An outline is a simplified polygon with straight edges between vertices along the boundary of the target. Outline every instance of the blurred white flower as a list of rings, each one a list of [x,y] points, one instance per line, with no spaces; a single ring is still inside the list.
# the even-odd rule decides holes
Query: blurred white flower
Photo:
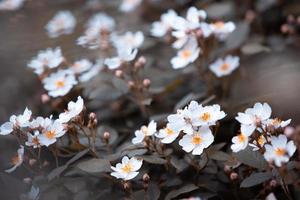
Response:
[[[63,124],[57,120],[55,121],[43,130],[42,134],[39,135],[38,138],[40,142],[41,145],[44,145],[48,147],[50,145],[56,142],[58,138],[64,135],[66,131]]]
[[[177,129],[184,132],[185,133],[190,135],[193,134],[194,129],[191,123],[191,118],[190,111],[186,108],[183,110],[178,110],[176,114],[172,114],[167,117],[168,122],[169,126],[174,127],[178,127],[175,129]]]
[[[182,146],[183,150],[189,153],[190,152],[192,151],[192,154],[195,155],[201,155],[204,149],[208,147],[213,143],[214,139],[214,137],[209,127],[205,126],[202,127],[201,126],[197,132],[196,131],[191,135],[184,135],[182,139],[179,141],[179,145]]]
[[[48,91],[48,95],[52,97],[64,96],[65,95],[73,88],[73,86],[77,84],[74,74],[71,70],[59,70],[58,72],[50,74],[51,75],[47,77],[43,80],[44,88]]]
[[[180,129],[177,127],[173,127],[169,124],[167,124],[166,128],[162,129],[160,129],[158,134],[156,134],[156,137],[161,138],[161,142],[167,144],[172,143],[175,139],[176,141],[176,139],[180,133]]]
[[[276,166],[281,167],[283,163],[284,163],[288,162],[290,158],[294,153],[296,151],[296,147],[293,141],[291,141],[287,142],[287,137],[284,135],[279,135],[278,137],[274,136],[271,137],[271,145],[269,144],[265,144],[265,146],[264,146],[266,150],[264,154],[264,158],[269,162],[274,162]]]
[[[244,149],[248,146],[249,137],[253,132],[254,131],[252,127],[246,125],[242,125],[241,127],[240,134],[237,135],[232,138],[232,143],[231,148],[233,152],[238,152]]]
[[[17,151],[17,155],[15,156],[11,159],[11,164],[14,166],[9,169],[5,170],[5,172],[10,173],[12,172],[23,163],[24,155],[24,147],[21,145],[19,149]]]
[[[218,77],[220,77],[228,75],[232,73],[235,69],[239,67],[239,57],[235,56],[227,55],[224,59],[220,58],[218,59],[213,63],[209,66],[210,70]]]
[[[50,68],[50,69],[58,67],[64,60],[64,58],[62,55],[60,47],[58,47],[54,49],[49,48],[43,51],[40,51],[36,57],[31,60],[28,64],[28,67],[33,69],[35,73],[39,75],[43,73],[45,70],[45,68]]]
[[[136,7],[138,7],[142,2],[142,0],[122,0],[122,2],[119,8],[121,10],[119,11],[126,12],[130,12],[136,9]]]
[[[49,37],[54,38],[64,34],[71,34],[73,31],[76,25],[76,19],[70,11],[60,11],[55,14],[55,15],[48,23],[45,27],[48,33]]]
[[[36,130],[33,135],[31,133],[27,133],[27,141],[25,143],[26,146],[29,146],[35,148],[39,148],[41,145],[39,138],[40,132]]]
[[[52,119],[52,115],[48,118],[49,117],[45,118],[41,117],[40,116],[34,119],[30,122],[30,126],[28,126],[32,129],[38,129],[43,128],[41,129],[48,127],[51,123],[52,125],[53,120]]]
[[[270,118],[272,110],[270,106],[266,103],[262,104],[260,103],[256,103],[253,108],[249,108],[245,110],[245,113],[243,113],[239,112],[237,118],[236,116],[236,120],[240,122],[241,124],[248,125],[256,126],[262,123]]]
[[[80,95],[78,97],[76,102],[70,101],[68,104],[68,108],[65,112],[60,114],[59,117],[58,121],[62,123],[66,123],[70,121],[70,120],[78,115],[82,112],[84,106],[84,102]]]
[[[10,122],[12,122],[14,126],[21,127],[28,127],[30,125],[30,121],[29,123],[32,113],[33,112],[26,107],[23,113],[23,114],[18,115],[16,116],[17,115],[12,115],[10,118]]]
[[[94,15],[89,19],[89,20],[86,26],[87,26],[88,29],[93,28],[97,29],[100,32],[98,33],[105,32],[111,32],[115,27],[115,20],[111,17],[104,13],[98,13]]]
[[[99,60],[90,68],[91,69],[81,74],[78,78],[80,82],[84,82],[88,81],[97,75],[98,75],[103,66],[103,61],[101,60]]]
[[[83,36],[80,36],[77,40],[77,45],[78,45],[89,48],[90,49],[94,49],[99,48],[101,41],[101,37],[98,29],[94,28],[90,28],[86,30]]]
[[[116,69],[121,66],[124,62],[129,62],[135,59],[136,55],[137,55],[138,51],[137,49],[127,48],[129,47],[123,47],[125,48],[121,48],[117,49],[118,56],[116,57],[111,58],[107,58],[104,60],[104,64],[107,65],[108,68],[112,70]]]
[[[171,61],[172,67],[175,69],[179,69],[185,67],[189,64],[195,61],[198,57],[200,53],[200,49],[197,44],[197,42],[195,38],[190,38],[190,39],[187,44],[183,47],[183,49],[178,51],[177,54],[177,56],[172,58]]]
[[[141,168],[143,161],[135,158],[136,157],[132,157],[130,160],[127,156],[124,156],[121,163],[116,164],[116,167],[111,166],[111,168],[113,171],[111,174],[111,176],[113,176],[117,178],[117,179],[130,180],[134,178],[139,174],[138,170]]]
[[[139,31],[134,33],[132,32],[126,32],[125,34],[121,35],[112,34],[111,36],[111,40],[116,49],[123,48],[133,48],[131,49],[140,48],[144,41],[144,36],[143,32]]]
[[[0,128],[0,135],[7,135],[11,133],[12,131],[13,133],[14,124],[11,122],[6,122],[2,124]]]
[[[75,73],[73,74],[80,74],[90,69],[91,69],[93,64],[89,60],[85,59],[80,59],[82,60],[79,60],[73,63],[75,64],[71,65],[70,69]]]
[[[215,125],[217,121],[223,119],[226,115],[224,111],[221,111],[220,105],[214,104],[216,105],[207,106],[203,107],[200,105],[197,110],[196,108],[195,110],[192,115],[193,115],[192,119],[191,120],[193,126],[208,126]]]
[[[172,30],[172,27],[175,22],[176,17],[178,17],[177,13],[173,10],[168,10],[167,12],[161,15],[160,20],[152,23],[151,31],[151,35],[155,36],[156,37],[161,37],[165,36],[168,32]]]
[[[273,118],[275,119],[268,119],[265,121],[263,121],[263,125],[266,126],[271,126],[275,128],[275,129],[282,128],[283,128],[289,125],[291,121],[291,119],[286,120],[284,121],[278,118]]]
[[[2,0],[0,3],[0,10],[10,10],[8,11],[16,10],[22,7],[25,1],[26,0]]]
[[[140,130],[136,130],[135,132],[135,136],[132,140],[133,145],[134,144],[137,144],[143,142],[144,138],[150,136],[154,135],[157,131],[157,125],[155,121],[154,123],[153,119],[148,125],[149,126],[142,126]]]
[[[236,27],[234,23],[232,22],[225,22],[227,23],[220,21],[210,24],[211,29],[213,33],[217,38],[221,40],[225,40],[229,34],[233,32],[234,31]]]

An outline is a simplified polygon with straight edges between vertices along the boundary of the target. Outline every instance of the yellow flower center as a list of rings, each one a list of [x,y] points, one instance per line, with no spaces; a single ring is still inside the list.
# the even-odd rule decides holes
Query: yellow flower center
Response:
[[[198,135],[194,136],[193,135],[192,143],[196,145],[198,145],[202,142],[202,138]]]
[[[227,63],[223,63],[220,68],[222,72],[223,71],[227,71],[228,70],[230,65]]]
[[[210,120],[211,116],[210,113],[206,112],[204,113],[200,116],[201,121],[202,120],[205,121],[205,122]]]
[[[20,161],[19,155],[14,156],[11,160],[11,162],[13,165],[17,165]]]
[[[220,21],[215,23],[214,22],[214,26],[216,29],[220,29],[224,28],[224,22]]]
[[[174,131],[172,129],[168,128],[165,129],[165,130],[168,136],[169,135],[173,135],[174,133]]]
[[[148,128],[146,126],[142,126],[141,129],[141,130],[145,136],[148,134]]]
[[[265,140],[264,136],[260,135],[262,136],[259,136],[258,141],[257,141],[260,146],[262,146],[264,144]]]
[[[63,80],[59,80],[55,82],[55,84],[57,88],[61,88],[65,86],[65,82]]]
[[[192,53],[190,50],[183,50],[182,52],[181,50],[180,57],[183,57],[181,58],[186,59],[191,58],[189,57],[193,54]]]
[[[45,135],[48,139],[52,139],[55,138],[56,132],[54,131],[47,131],[45,134]]]
[[[274,125],[280,125],[282,121],[283,120],[281,120],[277,118],[274,119],[270,122]]]
[[[129,163],[125,165],[120,169],[125,173],[129,173],[132,172],[132,168],[133,168],[131,164]]]
[[[245,142],[246,138],[246,136],[242,133],[238,135],[238,139],[240,143],[241,143]]]
[[[32,140],[32,143],[36,145],[40,145],[39,139],[36,137],[35,136]]]
[[[275,151],[275,154],[278,156],[282,156],[286,154],[286,150],[281,148],[277,148]]]

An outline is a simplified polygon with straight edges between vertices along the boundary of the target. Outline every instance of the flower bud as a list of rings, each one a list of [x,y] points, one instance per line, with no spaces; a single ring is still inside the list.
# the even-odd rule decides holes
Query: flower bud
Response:
[[[50,101],[50,97],[46,94],[42,94],[41,97],[41,99],[42,103],[46,103]]]
[[[231,171],[231,167],[228,165],[224,165],[224,172],[229,173]]]
[[[234,181],[235,180],[238,178],[238,174],[234,172],[233,171],[230,175],[230,180]]]
[[[143,82],[143,86],[147,88],[150,86],[151,82],[149,79],[144,79]]]
[[[131,183],[126,181],[126,182],[123,183],[123,185],[124,189],[128,191],[129,190],[131,189]]]
[[[134,63],[134,67],[136,70],[140,70],[139,69],[144,67],[146,62],[146,58],[142,56],[137,59],[138,60]]]
[[[145,173],[142,178],[142,180],[146,183],[148,183],[150,179],[150,176],[146,173]]]
[[[115,72],[115,76],[119,78],[123,78],[123,74],[124,75],[122,70],[116,70]]]
[[[271,187],[276,187],[277,185],[277,181],[273,179],[274,180],[271,180],[269,184],[270,184]]]
[[[128,81],[128,84],[127,82],[129,89],[133,89],[135,87],[135,83],[132,81]]]
[[[92,120],[96,119],[96,114],[93,112],[92,111],[89,115],[89,119]]]
[[[107,145],[109,143],[110,135],[110,133],[106,131],[105,133],[104,131],[103,138],[104,141]]]

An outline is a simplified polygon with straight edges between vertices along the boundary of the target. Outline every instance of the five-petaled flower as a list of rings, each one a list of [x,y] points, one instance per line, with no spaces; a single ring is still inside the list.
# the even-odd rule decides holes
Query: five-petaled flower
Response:
[[[134,178],[139,174],[138,170],[141,168],[143,161],[138,159],[134,157],[130,158],[130,159],[126,156],[125,155],[122,159],[122,162],[117,164],[115,167],[111,166],[111,168],[113,171],[111,174],[111,176],[113,176],[117,178],[118,179],[122,179],[126,181]]]

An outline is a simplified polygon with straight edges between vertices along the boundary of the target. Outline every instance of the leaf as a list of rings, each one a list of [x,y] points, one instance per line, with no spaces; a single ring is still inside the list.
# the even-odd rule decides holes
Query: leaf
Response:
[[[213,152],[210,156],[209,154],[209,158],[214,159],[212,160],[223,161],[228,161],[226,160],[230,159],[230,157],[227,153],[220,151],[217,151]]]
[[[189,166],[187,162],[183,159],[179,159],[174,156],[172,156],[170,160],[171,164],[176,168],[176,172],[179,173],[181,172]]]
[[[263,52],[269,52],[270,50],[270,49],[258,43],[250,43],[243,45],[242,49],[241,49],[243,54],[247,55],[251,55]]]
[[[195,185],[193,184],[189,184],[187,185],[186,185],[180,188],[181,189],[173,190],[166,195],[165,200],[169,200],[174,198],[182,194],[188,193],[197,189],[199,188]]]
[[[167,161],[166,160],[154,155],[145,155],[141,156],[137,156],[137,158],[140,158],[149,163],[154,164],[165,164]]]
[[[246,22],[241,22],[236,25],[236,29],[229,35],[225,43],[226,49],[229,50],[233,50],[241,47],[246,40],[247,40],[250,30],[249,24]]]
[[[272,178],[273,176],[274,175],[270,172],[260,172],[258,173],[252,173],[250,176],[243,180],[240,186],[242,188],[246,188],[254,186],[262,183]]]
[[[147,194],[149,200],[158,200],[160,196],[160,191],[159,187],[156,183],[152,182],[151,181],[148,185]]]
[[[252,151],[252,148],[248,146],[246,149],[234,154],[237,158],[237,160],[246,165],[262,170],[266,169],[268,165],[267,163],[261,154],[257,151]]]
[[[91,173],[109,172],[110,172],[110,162],[108,160],[102,159],[98,159],[95,158],[88,160],[78,163],[77,167],[82,170]]]
[[[86,149],[78,153],[65,164],[65,165],[58,167],[51,171],[48,175],[48,179],[49,181],[55,178],[55,177],[59,177],[61,173],[62,173],[67,169],[69,165],[76,161],[86,154],[88,151],[89,153],[89,149]]]

